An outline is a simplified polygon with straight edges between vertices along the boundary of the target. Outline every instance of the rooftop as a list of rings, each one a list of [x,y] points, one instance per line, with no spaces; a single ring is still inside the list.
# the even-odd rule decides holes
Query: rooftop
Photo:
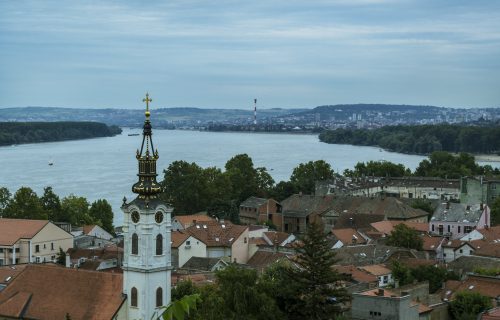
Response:
[[[332,232],[336,239],[340,241],[345,245],[354,244],[366,244],[367,240],[356,230],[352,228],[345,228],[343,229],[333,229]]]
[[[241,207],[259,208],[261,206],[267,202],[268,200],[264,198],[260,198],[252,196],[241,203],[240,206]]]
[[[6,246],[10,246],[16,243],[20,239],[30,239],[34,237],[43,227],[50,222],[47,220],[39,220],[17,219],[0,218],[0,245]]]
[[[380,264],[376,265],[369,265],[361,267],[359,268],[375,276],[379,276],[386,275],[392,273],[392,271],[383,265]]]
[[[478,222],[483,212],[479,204],[475,205],[468,205],[460,203],[441,203],[435,210],[431,221],[444,221],[453,222],[474,223]]]
[[[282,212],[283,216],[292,217],[306,217],[312,214],[320,214],[330,210],[333,204],[332,201],[335,197],[331,195],[323,196],[306,195],[298,194],[294,194],[281,202],[282,206]]]
[[[185,231],[210,247],[217,247],[221,246],[230,247],[248,228],[247,226],[237,225],[234,224],[229,221],[206,221],[208,222],[198,223],[186,229]]]

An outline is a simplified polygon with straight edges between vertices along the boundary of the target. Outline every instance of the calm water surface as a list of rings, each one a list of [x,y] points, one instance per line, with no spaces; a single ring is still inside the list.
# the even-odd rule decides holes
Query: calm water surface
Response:
[[[106,199],[112,204],[115,215],[115,225],[122,224],[122,214],[119,209],[123,195],[132,200],[131,186],[136,180],[137,169],[136,165],[135,152],[140,146],[142,136],[127,136],[130,132],[139,133],[139,130],[124,129],[122,134],[114,137],[60,142],[18,145],[0,148],[0,186],[6,186],[12,193],[22,186],[30,186],[41,196],[44,186],[52,186],[56,194],[62,197],[71,194],[85,197],[90,201],[100,198]],[[424,157],[415,155],[407,155],[383,151],[375,147],[365,147],[320,143],[316,135],[234,133],[222,133],[155,129],[152,137],[160,156],[158,162],[159,180],[163,180],[162,169],[167,167],[172,161],[183,160],[196,163],[203,167],[212,166],[223,168],[226,161],[236,154],[246,153],[253,159],[255,167],[264,166],[277,182],[281,180],[288,180],[294,167],[301,163],[321,159],[329,162],[334,170],[341,172],[347,168],[353,168],[358,161],[385,160],[403,164],[413,170]],[[52,167],[47,164],[53,162]]]

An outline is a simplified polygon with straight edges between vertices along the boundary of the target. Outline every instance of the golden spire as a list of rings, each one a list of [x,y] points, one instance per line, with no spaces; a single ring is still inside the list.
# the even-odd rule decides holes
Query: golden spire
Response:
[[[145,97],[142,101],[146,103],[146,109],[145,114],[146,118],[149,118],[150,114],[149,107],[149,102],[152,102],[152,99],[149,98],[149,94],[147,92],[146,95],[146,99]]]

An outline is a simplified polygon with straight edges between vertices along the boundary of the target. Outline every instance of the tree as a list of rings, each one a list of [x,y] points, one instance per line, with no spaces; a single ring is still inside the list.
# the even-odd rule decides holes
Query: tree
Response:
[[[275,185],[275,186],[271,193],[272,197],[277,201],[281,201],[285,199],[298,192],[297,186],[293,183],[289,181],[282,181]]]
[[[347,169],[343,172],[348,176],[355,177],[368,176],[387,177],[385,176],[394,177],[399,177],[411,175],[411,170],[407,168],[401,164],[397,164],[387,161],[369,161],[365,164],[364,162],[358,162],[355,166],[354,171],[352,171]]]
[[[0,187],[0,217],[3,213],[3,210],[6,208],[9,203],[11,195],[8,189],[4,187]]]
[[[15,218],[20,219],[40,219],[42,220],[47,219],[48,215],[44,208],[40,199],[37,195],[31,188],[26,187],[22,187],[17,190],[13,197],[3,211],[5,217]]]
[[[256,173],[257,187],[260,192],[259,196],[264,196],[268,195],[271,190],[273,189],[275,182],[265,167],[260,167],[256,168]]]
[[[446,270],[445,268],[431,265],[429,266],[425,266],[413,267],[405,265],[396,260],[392,264],[392,273],[394,278],[398,281],[400,286],[401,286],[413,283],[415,280],[419,282],[428,281],[429,283],[429,292],[434,293],[442,287],[443,282],[450,280],[457,280],[460,278],[454,273]]]
[[[113,219],[113,212],[110,204],[104,199],[100,199],[93,202],[90,207],[89,212],[90,217],[102,227],[103,229],[112,234],[114,234]]]
[[[94,224],[95,222],[92,218],[89,213],[89,204],[87,200],[83,197],[78,197],[72,194],[62,199],[61,203],[62,213],[61,217],[61,221],[68,222],[76,226]]]
[[[450,310],[455,319],[466,320],[473,320],[477,319],[477,315],[481,312],[491,308],[492,305],[489,297],[484,296],[476,292],[471,292],[463,291],[456,294],[454,300],[450,304]]]
[[[199,293],[199,291],[194,285],[190,279],[186,280],[183,280],[178,282],[176,286],[172,288],[171,294],[172,298],[172,301],[180,300],[183,296]]]
[[[178,300],[172,301],[168,306],[164,307],[161,316],[165,320],[182,320],[186,319],[192,312],[196,310],[197,306],[200,301],[200,298],[199,294],[188,295],[184,296]]]
[[[405,225],[405,224],[401,223],[401,224],[396,225],[391,233],[388,237],[387,244],[394,246],[407,248],[419,250],[422,250],[423,245],[423,241],[416,230]]]
[[[497,197],[491,206],[491,223],[492,225],[496,225],[500,224],[500,197]]]
[[[54,221],[58,221],[60,220],[61,212],[61,203],[59,198],[53,191],[52,187],[49,186],[44,188],[44,193],[42,197],[40,198],[42,203],[43,208],[47,211],[49,220]]]
[[[315,182],[317,181],[333,179],[334,173],[329,164],[323,160],[318,160],[316,161],[310,161],[307,163],[302,163],[293,170],[290,180],[296,187],[300,191],[309,194],[313,194],[315,190]]]
[[[61,265],[65,265],[66,263],[66,254],[61,247],[59,247],[59,251],[56,256],[56,263]]]
[[[239,203],[249,197],[257,194],[259,190],[257,177],[258,175],[257,170],[253,166],[253,160],[246,154],[239,154],[227,161],[225,165],[226,173],[231,183],[233,193],[231,199],[237,200]]]
[[[290,268],[291,276],[295,284],[292,289],[295,295],[295,303],[287,306],[289,319],[331,319],[340,314],[341,310],[341,304],[349,300],[349,296],[339,283],[343,278],[331,267],[336,263],[335,254],[331,249],[321,224],[314,222],[309,225],[305,235],[301,238],[302,244],[296,248],[297,255],[294,261],[298,268]]]

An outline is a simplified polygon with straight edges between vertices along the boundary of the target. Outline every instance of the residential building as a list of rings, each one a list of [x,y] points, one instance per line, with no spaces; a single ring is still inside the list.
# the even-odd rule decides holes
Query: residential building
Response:
[[[261,273],[268,267],[273,264],[282,261],[288,261],[290,256],[285,253],[281,252],[265,251],[256,251],[247,262],[247,265]]]
[[[444,287],[441,291],[441,296],[444,301],[453,301],[457,293],[462,292],[475,292],[490,298],[492,303],[493,307],[500,306],[499,304],[498,297],[500,297],[500,277],[486,276],[479,275],[473,274],[469,274],[465,280],[461,281],[450,280],[446,281]]]
[[[379,265],[368,265],[360,267],[359,268],[359,269],[369,273],[378,278],[378,286],[383,287],[394,284],[394,280],[392,276],[392,270],[381,264],[377,264]]]
[[[410,295],[405,293],[399,296],[393,292],[385,289],[378,288],[352,294],[352,298],[351,319],[357,320],[366,319],[377,319],[390,320],[394,319],[417,320],[430,319],[430,312],[433,310],[424,305],[412,300]]]
[[[422,248],[425,253],[426,251],[426,259],[430,259],[434,260],[443,261],[443,244],[449,242],[446,238],[437,236],[439,237],[433,236],[426,235],[422,236],[423,243]]]
[[[332,267],[340,274],[347,278],[345,281],[345,285],[347,292],[351,294],[355,292],[363,291],[377,287],[379,281],[377,277],[353,265],[349,265],[343,266],[337,265]]]
[[[463,241],[468,241],[483,240],[489,242],[500,242],[500,226],[486,227],[485,225],[485,228],[481,229],[475,229],[471,232],[463,236],[463,237],[459,239]]]
[[[445,236],[451,239],[460,239],[471,232],[475,229],[482,229],[490,226],[490,210],[488,206],[482,204],[474,205],[470,205],[459,203],[454,203],[446,202],[439,204],[437,208],[436,208],[429,224],[429,233],[435,235]]]
[[[346,246],[359,245],[363,245],[369,243],[370,239],[365,235],[363,233],[356,230],[352,228],[346,228],[342,229],[333,229],[332,234],[334,238],[335,243],[332,248],[333,249],[342,248],[340,247]]]
[[[462,256],[468,256],[474,254],[475,248],[471,243],[462,241],[458,239],[446,241],[442,242],[443,253],[442,257],[443,261],[447,263],[455,260]]]
[[[123,259],[123,248],[116,246],[108,246],[108,247],[97,249],[76,249],[78,248],[69,249],[66,253],[66,267],[71,268],[78,268],[88,270],[122,272],[121,268]]]
[[[100,239],[110,240],[114,238],[113,235],[112,235],[101,227],[97,225],[86,225],[84,226],[83,227],[83,234],[94,237]]]
[[[182,266],[182,270],[190,272],[214,272],[220,270],[222,270],[230,264],[221,258],[197,257],[192,257]]]
[[[26,265],[22,271],[16,275],[4,289],[0,291],[0,319],[66,319],[70,318],[76,320],[90,319],[97,320],[127,319],[127,296],[122,294],[123,278],[122,274],[114,273],[79,270],[55,266],[31,264],[33,265]]]
[[[189,233],[185,231],[174,231],[171,233],[172,261],[172,267],[176,269],[184,266],[185,263],[193,257],[207,257],[207,248],[206,244],[193,236]]]
[[[215,221],[216,219],[205,214],[198,213],[200,214],[184,215],[175,215],[172,219],[172,231],[175,231],[184,230],[196,224],[197,223],[201,223],[209,221]]]
[[[252,196],[241,203],[239,208],[239,212],[240,222],[243,224],[255,224],[267,222],[271,222],[280,231],[282,227],[282,217],[281,213],[282,209],[281,204],[273,199],[267,199],[255,197]]]
[[[334,196],[319,196],[298,194],[294,194],[281,202],[282,207],[283,223],[281,231],[289,233],[304,233],[308,225],[323,215],[327,217],[332,208]],[[329,227],[326,224],[325,229]]]
[[[217,258],[225,258],[230,259],[231,262],[246,263],[249,257],[248,255],[249,249],[248,226],[236,225],[228,221],[221,220],[219,221],[210,221],[202,223],[198,223],[186,229],[185,231],[206,245],[206,257]]]
[[[370,224],[373,229],[384,234],[386,236],[390,235],[393,231],[394,227],[400,224],[404,224],[408,227],[416,230],[420,234],[427,234],[429,227],[428,223],[419,222],[403,221],[393,221],[386,220],[382,221],[375,222]]]
[[[55,261],[61,247],[64,252],[68,249],[73,247],[73,236],[67,232],[46,220],[10,219],[4,218],[0,218],[0,265],[7,265],[27,263],[39,263]]]
[[[496,198],[500,195],[500,180],[496,179],[492,179],[480,176],[482,177],[463,177],[460,181],[460,202],[463,203],[468,204],[485,203],[489,206],[491,206]]]

